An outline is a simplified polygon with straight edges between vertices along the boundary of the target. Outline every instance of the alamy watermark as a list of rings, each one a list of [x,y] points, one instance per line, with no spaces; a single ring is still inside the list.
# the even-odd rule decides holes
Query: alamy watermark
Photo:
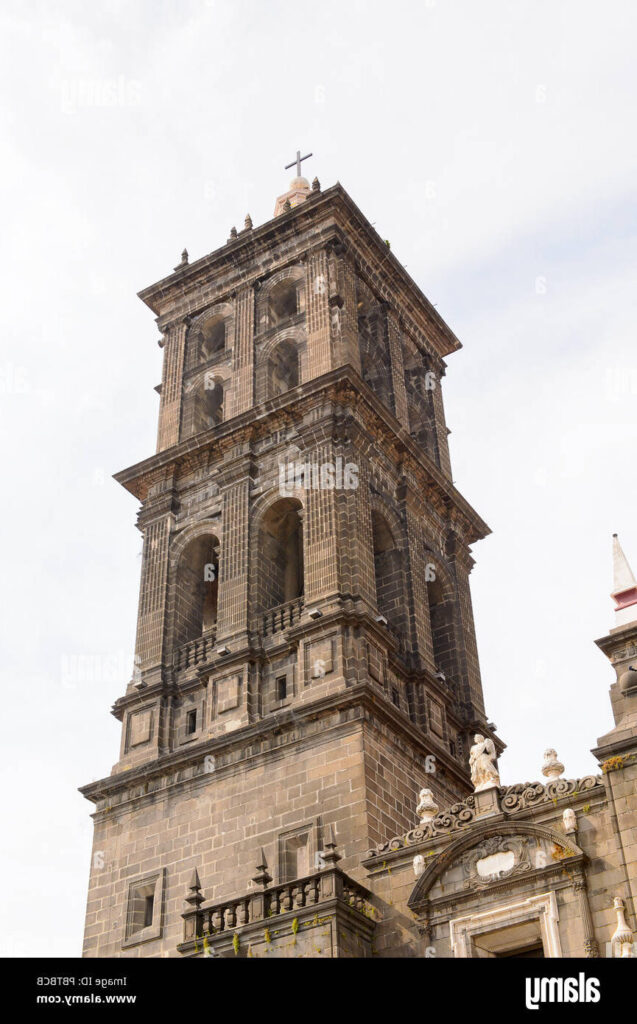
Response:
[[[283,496],[291,496],[297,489],[330,490],[356,490],[359,485],[359,468],[357,464],[345,462],[341,456],[337,456],[334,462],[325,462],[319,463],[296,461],[290,461],[283,463],[279,463],[279,493]]]

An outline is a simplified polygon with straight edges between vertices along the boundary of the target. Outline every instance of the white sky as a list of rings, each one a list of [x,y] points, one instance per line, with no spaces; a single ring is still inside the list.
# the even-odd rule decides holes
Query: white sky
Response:
[[[3,3],[0,20],[3,323],[0,359],[5,605],[2,617],[3,761],[2,917],[0,954],[80,954],[91,838],[90,806],[75,788],[109,772],[119,753],[119,725],[108,713],[131,674],[142,539],[134,526],[137,504],[109,475],[154,452],[161,357],[153,318],[135,292],[171,272],[186,245],[192,260],[219,247],[249,210],[256,226],[270,218],[297,148],[316,154],[304,167],[326,187],[339,179],[465,344],[448,362],[445,393],[455,482],[494,531],[474,549],[473,595],[487,710],[509,746],[499,765],[505,784],[538,778],[544,747],[555,745],[571,778],[595,769],[589,750],[612,723],[607,691],[614,673],[593,642],[611,627],[611,533],[616,531],[637,568],[637,525],[634,518],[636,255],[636,6],[630,2],[433,0],[282,2],[251,0]],[[93,679],[79,667],[79,656],[91,659]]]

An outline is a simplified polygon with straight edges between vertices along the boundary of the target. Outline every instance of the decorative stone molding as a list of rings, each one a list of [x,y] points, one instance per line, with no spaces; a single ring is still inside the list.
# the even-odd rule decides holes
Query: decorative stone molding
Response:
[[[535,782],[529,782],[518,784],[501,789],[501,806],[504,811],[513,812],[540,804],[569,796],[575,796],[581,793],[599,788],[603,789],[604,784],[601,776],[588,776],[574,780],[562,779],[554,779],[545,785]]]
[[[375,857],[421,843],[425,840],[455,832],[466,827],[475,817],[475,802],[473,796],[469,796],[464,803],[457,803],[440,813],[427,825],[418,827],[399,837],[395,837],[369,851],[367,856]]]
[[[461,861],[464,875],[463,888],[480,889],[485,888],[492,883],[531,870],[532,866],[530,858],[528,837],[505,837],[498,835],[490,837],[464,855]]]
[[[538,919],[545,958],[558,958],[562,956],[558,925],[559,916],[555,892],[551,892],[528,898],[520,902],[505,905],[485,912],[454,919],[450,921],[450,944],[455,958],[469,958],[473,956],[473,936],[505,927]]]
[[[484,858],[485,852],[491,847],[486,844],[488,840],[495,839],[501,842],[503,836],[522,845],[515,846],[513,842],[509,848],[500,849],[501,853],[512,852],[530,873],[536,868],[551,868],[561,875],[567,866],[571,879],[583,877],[584,852],[571,838],[544,823],[537,823],[526,820],[488,820],[473,823],[470,828],[460,830],[444,848],[434,851],[426,859],[425,869],[417,881],[408,901],[408,908],[419,914],[427,903],[434,885],[449,870],[466,863],[472,864]],[[494,867],[485,883],[500,891],[500,887],[512,888],[517,882],[516,878],[508,879],[503,872],[515,873],[508,857],[508,863],[501,858],[500,863],[486,864],[486,871]],[[535,863],[531,862],[531,855],[535,852],[533,842],[537,848],[552,844],[555,850],[551,859],[534,857]],[[470,895],[473,887],[469,887],[464,894],[460,888],[456,891],[451,890],[436,897],[437,902],[453,900],[463,895]],[[529,850],[524,850],[525,839]]]

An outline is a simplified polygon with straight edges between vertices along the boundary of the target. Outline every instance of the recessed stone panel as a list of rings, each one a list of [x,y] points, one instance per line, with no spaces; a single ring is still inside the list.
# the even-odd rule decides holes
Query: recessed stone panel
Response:
[[[239,703],[239,697],[240,679],[238,675],[217,680],[217,713],[219,714],[237,707]]]

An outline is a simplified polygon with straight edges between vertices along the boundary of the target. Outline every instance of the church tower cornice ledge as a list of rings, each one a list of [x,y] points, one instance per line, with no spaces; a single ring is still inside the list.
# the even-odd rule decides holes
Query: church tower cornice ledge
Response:
[[[177,475],[208,464],[211,454],[219,461],[235,450],[238,462],[252,456],[251,446],[256,440],[288,425],[291,429],[298,426],[299,416],[326,400],[346,409],[352,416],[359,415],[364,426],[373,436],[387,444],[387,453],[393,454],[394,462],[408,469],[419,487],[428,489],[430,498],[438,507],[439,514],[453,517],[454,525],[465,543],[470,544],[485,537],[491,532],[489,527],[427,454],[418,445],[348,363],[306,383],[296,394],[287,393],[263,404],[263,409],[255,422],[253,408],[203,433],[186,439],[114,475],[115,480],[142,502],[146,501],[152,488],[165,481],[167,468]]]
[[[426,759],[433,749],[430,739],[390,703],[374,693],[365,681],[350,688],[299,707],[281,712],[227,734],[205,740],[184,750],[173,751],[133,768],[127,768],[79,788],[80,793],[96,805],[96,814],[107,814],[131,804],[155,800],[163,794],[182,786],[203,786],[211,779],[205,768],[205,757],[211,754],[215,759],[215,777],[246,770],[246,762],[258,762],[273,757],[283,757],[292,746],[314,743],[317,733],[349,731],[367,726],[389,729],[393,737],[422,762],[422,772],[426,772]],[[462,790],[470,787],[466,771],[448,754],[437,748],[436,755],[445,774],[446,785]]]
[[[140,291],[138,295],[159,319],[162,330],[168,325],[200,311],[202,307],[202,285],[210,283],[209,294],[204,298],[207,305],[260,277],[253,269],[261,256],[267,264],[260,276],[271,272],[273,247],[290,245],[290,258],[294,250],[308,252],[308,239],[301,234],[321,229],[320,243],[342,242],[349,257],[356,260],[364,276],[373,283],[381,298],[400,308],[402,319],[414,332],[421,345],[423,337],[440,358],[462,348],[460,341],[343,187],[338,183],[308,202],[301,203],[287,214],[269,221]],[[318,239],[312,238],[311,247]]]

